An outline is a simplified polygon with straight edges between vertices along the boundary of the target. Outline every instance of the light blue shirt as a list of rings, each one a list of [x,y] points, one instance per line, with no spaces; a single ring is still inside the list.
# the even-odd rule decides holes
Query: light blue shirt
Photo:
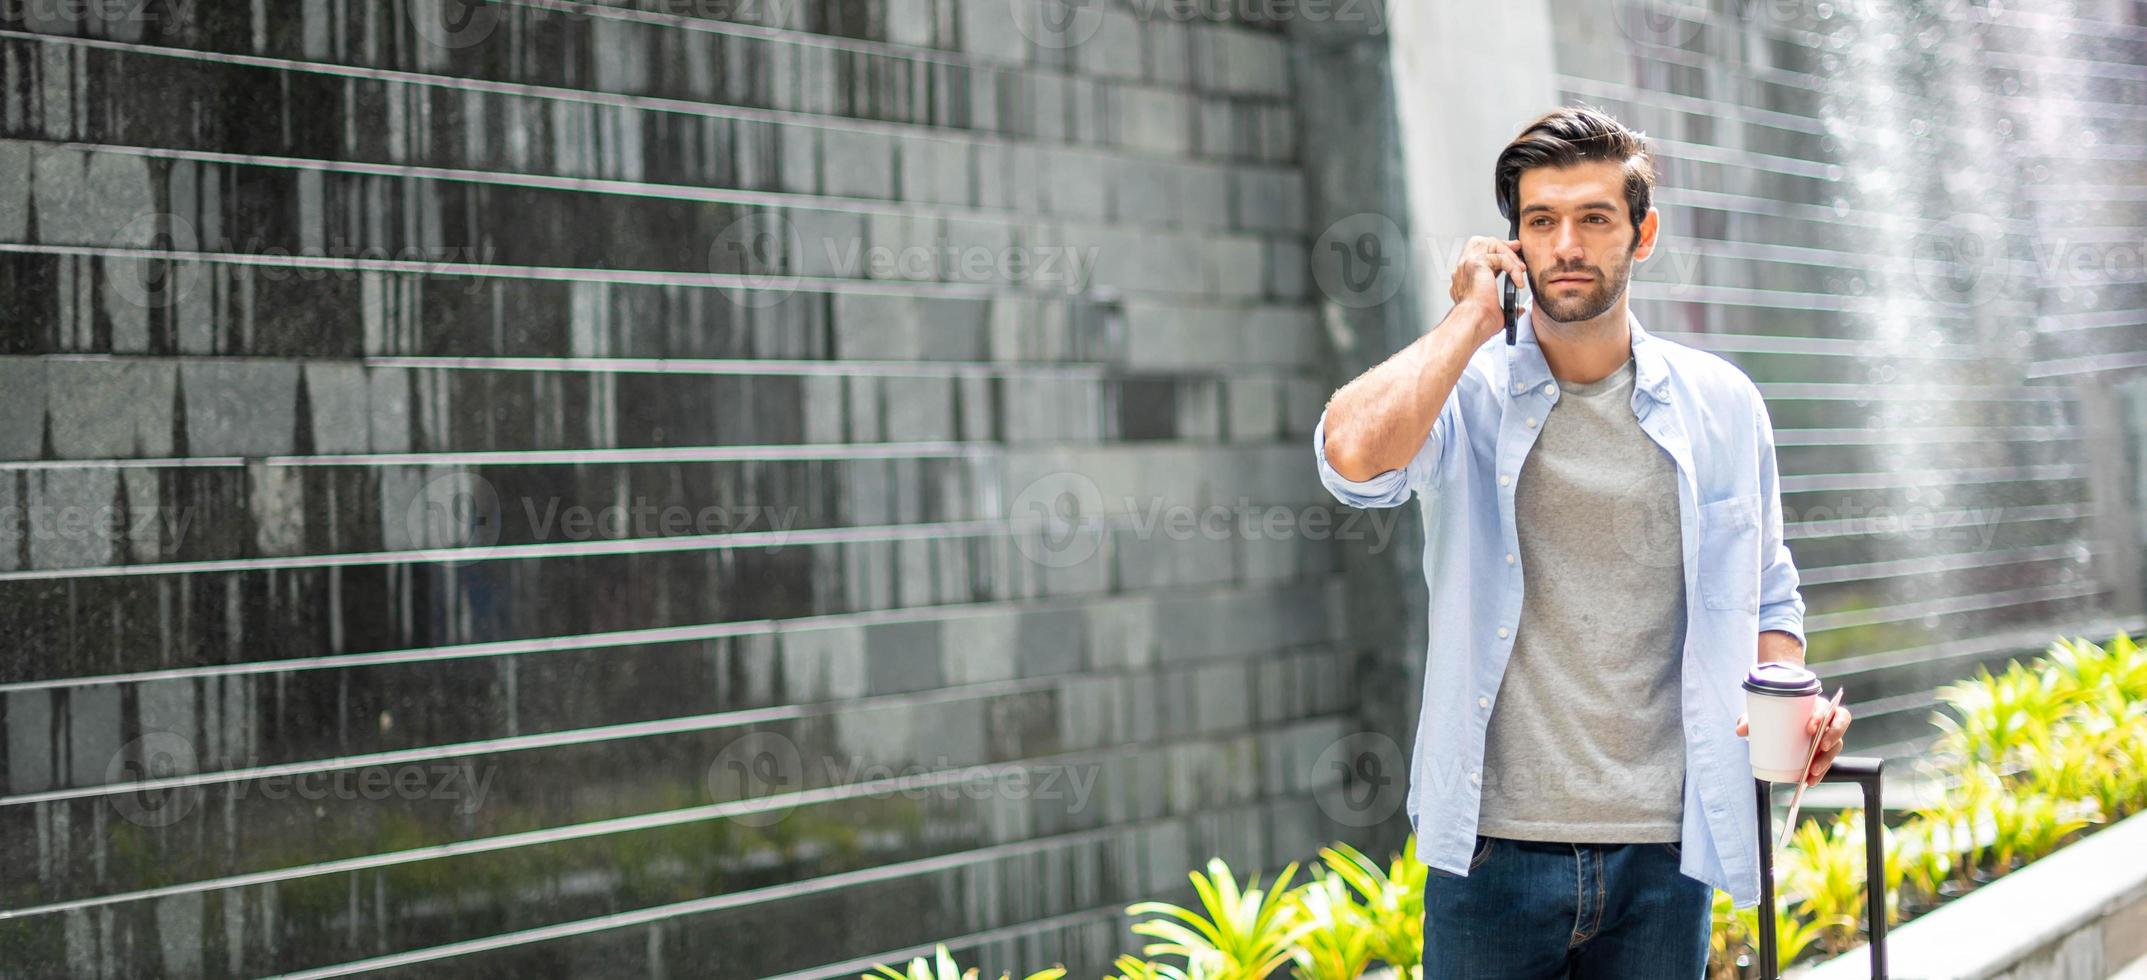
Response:
[[[1799,577],[1783,539],[1773,428],[1757,388],[1741,370],[1717,355],[1650,335],[1635,317],[1629,317],[1635,382],[1632,406],[1641,428],[1675,461],[1688,619],[1681,671],[1686,764],[1681,823],[1682,873],[1729,893],[1736,908],[1757,905],[1759,889],[1755,794],[1746,741],[1733,731],[1745,699],[1740,684],[1757,658],[1757,634],[1776,629],[1804,638]],[[1323,415],[1313,437],[1321,480],[1341,502],[1357,507],[1393,507],[1420,496],[1425,527],[1424,573],[1429,590],[1429,656],[1407,800],[1422,859],[1435,868],[1465,875],[1476,837],[1486,730],[1520,620],[1524,569],[1515,518],[1515,481],[1559,393],[1526,314],[1519,317],[1516,346],[1497,336],[1473,354],[1423,446],[1408,465],[1358,482],[1343,478],[1326,461]]]

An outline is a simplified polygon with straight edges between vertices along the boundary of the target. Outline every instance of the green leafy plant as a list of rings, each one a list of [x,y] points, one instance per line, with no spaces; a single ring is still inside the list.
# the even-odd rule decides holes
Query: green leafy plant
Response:
[[[1707,980],[1739,980],[1758,955],[1759,906],[1735,909],[1728,893],[1717,890],[1714,895],[1711,915],[1712,923]],[[1806,919],[1779,902],[1775,910],[1777,971],[1785,969],[1821,938],[1825,928],[1841,925],[1835,921]]]
[[[1919,811],[1905,826],[1902,836],[1915,851],[1905,867],[1905,877],[1916,893],[1934,903],[1942,894],[1942,887],[1954,874],[1962,852],[1957,844],[1963,817],[1947,803],[1942,802]]]
[[[2069,704],[2051,676],[2015,661],[2002,674],[1996,675],[1981,667],[1975,677],[1940,688],[1937,696],[1951,713],[1942,712],[1933,718],[1942,731],[1939,750],[1957,756],[1967,764],[1982,764],[1999,770],[2006,767],[2012,747],[2047,741],[2053,727]]]
[[[1776,923],[1776,973],[1784,971],[1830,929],[1853,928],[1854,922],[1845,923],[1837,919],[1804,919],[1790,908],[1778,905],[1774,912]],[[1759,908],[1755,906],[1737,911],[1744,933],[1755,938],[1755,955]]]
[[[2055,850],[2066,836],[2086,826],[2090,821],[2078,815],[2049,796],[2029,793],[2025,794],[1997,794],[1988,799],[1986,812],[1993,828],[1992,860],[1999,875],[2014,869],[2016,860],[2022,863],[2030,862]]]
[[[2078,704],[2127,704],[2147,700],[2147,657],[2127,634],[2118,633],[2106,648],[2081,638],[2055,640],[2045,654],[2043,668],[2053,686],[2061,695]]]
[[[1219,980],[1260,980],[1292,960],[1291,949],[1309,929],[1288,895],[1288,884],[1298,870],[1295,863],[1288,865],[1270,888],[1260,889],[1257,876],[1241,889],[1224,861],[1217,857],[1208,861],[1208,874],[1188,874],[1201,901],[1199,911],[1164,902],[1143,902],[1127,908],[1128,915],[1157,917],[1134,924],[1132,932],[1162,941],[1144,946],[1144,955],[1183,957],[1185,976]]]
[[[1931,823],[1933,845],[1946,847],[1952,869],[1951,881],[1961,890],[1972,887],[1984,864],[1986,854],[1993,844],[1989,815],[1991,798],[2004,792],[2004,778],[1987,766],[1975,764],[1957,770],[1955,783],[1945,792],[1940,800],[1917,811],[1917,815]]]
[[[960,970],[945,944],[939,944],[934,959],[929,963],[922,956],[911,960],[905,972],[885,965],[876,965],[873,972],[861,975],[861,980],[974,980],[979,975],[976,968]],[[1054,968],[1028,975],[1026,980],[1059,980],[1067,974],[1063,968]],[[1009,980],[1010,975],[1002,974],[1000,980]]]
[[[2107,820],[2116,820],[2147,809],[2147,701],[2128,706],[2126,717],[2116,722],[2104,736],[2103,764],[2091,780],[2090,794]]]
[[[1430,867],[1417,858],[1417,838],[1412,834],[1384,871],[1367,856],[1343,842],[1324,849],[1319,853],[1328,871],[1349,885],[1369,919],[1374,936],[1372,957],[1398,969],[1421,961],[1425,895]]]
[[[1184,971],[1145,960],[1128,954],[1117,957],[1114,964],[1118,972],[1107,976],[1106,980],[1189,980]]]
[[[1932,843],[1932,824],[1920,817],[1913,817],[1898,828],[1889,828],[1886,849],[1886,872],[1889,891],[1888,922],[1890,926],[1900,921],[1904,896],[1913,896],[1926,902],[1936,898],[1939,885],[1951,871],[1950,856]]]
[[[1852,839],[1850,830],[1862,817],[1845,813],[1828,823],[1807,821],[1793,835],[1791,849],[1797,859],[1787,864],[1783,889],[1791,894],[1794,905],[1813,922],[1822,924],[1819,941],[1832,954],[1853,944],[1858,913],[1865,901],[1864,851],[1861,841]]]
[[[2058,799],[2092,798],[2097,774],[2103,769],[2105,746],[2102,740],[2079,721],[2062,724],[2057,737],[2046,742],[2023,747],[2021,754],[2022,780],[2036,792]]]
[[[1711,910],[1710,953],[1707,974],[1708,980],[1738,980],[1743,974],[1742,964],[1756,940],[1754,934],[1746,929],[1744,916],[1733,908],[1732,899],[1727,892],[1715,890]]]
[[[1340,876],[1326,875],[1308,883],[1292,894],[1306,928],[1292,953],[1296,964],[1295,975],[1303,980],[1355,980],[1372,961],[1377,933],[1369,914],[1356,900]]]

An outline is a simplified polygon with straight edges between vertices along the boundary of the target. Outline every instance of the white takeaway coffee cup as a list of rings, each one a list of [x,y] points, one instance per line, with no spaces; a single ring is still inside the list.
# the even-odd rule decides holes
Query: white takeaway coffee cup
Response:
[[[1750,758],[1755,777],[1776,782],[1800,782],[1804,774],[1812,740],[1806,728],[1817,707],[1822,685],[1816,675],[1794,663],[1764,662],[1752,668],[1742,686],[1746,692]]]

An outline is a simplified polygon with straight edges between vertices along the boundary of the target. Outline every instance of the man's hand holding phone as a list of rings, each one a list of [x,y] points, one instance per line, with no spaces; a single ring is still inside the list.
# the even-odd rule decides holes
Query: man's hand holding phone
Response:
[[[1527,282],[1525,264],[1520,257],[1518,240],[1502,240],[1487,236],[1475,236],[1468,240],[1453,274],[1450,296],[1457,305],[1465,303],[1474,304],[1489,312],[1490,316],[1476,318],[1474,322],[1480,329],[1479,335],[1472,338],[1471,349],[1504,332],[1499,274],[1504,273],[1512,276],[1517,286],[1524,289]]]
[[[1324,451],[1329,464],[1344,480],[1361,482],[1407,466],[1424,447],[1435,422],[1476,350],[1504,331],[1499,274],[1508,273],[1525,282],[1526,270],[1516,250],[1518,242],[1478,236],[1469,240],[1451,278],[1454,305],[1434,328],[1337,391],[1324,414]]]

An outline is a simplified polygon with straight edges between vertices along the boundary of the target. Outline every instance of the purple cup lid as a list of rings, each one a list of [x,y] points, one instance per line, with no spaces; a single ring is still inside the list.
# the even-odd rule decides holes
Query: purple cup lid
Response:
[[[1786,697],[1795,697],[1819,694],[1822,685],[1814,673],[1793,664],[1774,662],[1765,662],[1757,665],[1749,673],[1743,684],[1744,690],[1757,694]]]

